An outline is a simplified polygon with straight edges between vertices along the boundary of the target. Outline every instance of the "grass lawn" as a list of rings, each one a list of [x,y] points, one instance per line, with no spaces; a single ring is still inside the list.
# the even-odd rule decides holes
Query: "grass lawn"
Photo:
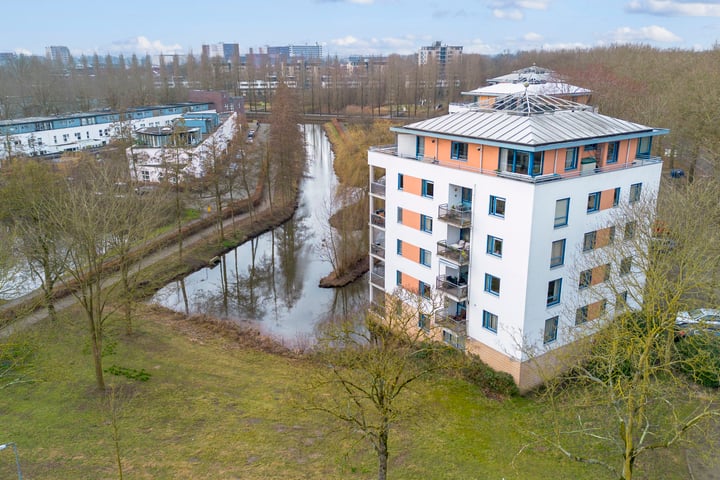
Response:
[[[145,382],[108,374],[105,380],[115,388],[116,420],[96,391],[83,318],[78,312],[64,311],[58,324],[43,323],[19,336],[37,347],[32,374],[36,383],[16,385],[0,391],[0,443],[12,441],[18,445],[23,476],[27,479],[118,479],[112,424],[117,426],[124,479],[364,479],[376,477],[375,457],[364,441],[328,416],[302,409],[309,380],[316,366],[305,360],[242,345],[208,327],[191,322],[183,316],[147,308],[135,323],[136,331],[131,337],[123,334],[119,320],[111,331],[110,353],[104,358],[105,368],[112,365],[150,372],[151,378]],[[612,478],[603,468],[571,462],[548,448],[532,447],[519,452],[529,439],[528,429],[542,427],[546,413],[542,405],[528,398],[487,399],[477,387],[456,379],[438,377],[416,383],[412,395],[420,406],[414,418],[398,425],[391,433],[389,479],[599,479]],[[15,478],[14,458],[10,449],[0,452],[0,479]],[[666,469],[664,478],[685,478],[681,473],[672,477]]]

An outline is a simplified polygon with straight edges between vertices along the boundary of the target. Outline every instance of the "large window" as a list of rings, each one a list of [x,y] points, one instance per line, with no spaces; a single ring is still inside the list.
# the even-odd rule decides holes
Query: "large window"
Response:
[[[498,324],[498,316],[494,314],[487,311],[483,311],[483,320],[482,327],[495,333],[497,332]]]
[[[426,180],[422,180],[422,196],[430,198],[433,198],[434,194],[434,184],[432,181]]]
[[[555,305],[560,303],[562,279],[556,279],[548,282],[547,299],[547,306]]]
[[[402,240],[398,239],[397,240],[396,247],[396,251],[398,255],[402,255],[403,248],[403,244]]]
[[[618,159],[619,142],[609,142],[607,145],[608,150],[607,151],[607,158],[606,163],[616,163]]]
[[[403,190],[404,188],[404,175],[402,174],[398,174],[398,183],[397,181],[398,190]]]
[[[451,147],[451,158],[459,160],[467,160],[468,152],[468,144],[460,142],[452,142]]]
[[[422,297],[426,298],[430,298],[431,296],[431,289],[430,285],[422,281],[419,281],[419,292]]]
[[[590,251],[594,249],[596,245],[597,232],[595,231],[585,233],[583,243],[583,251]]]
[[[556,201],[555,215],[554,220],[554,227],[559,227],[564,226],[568,224],[568,217],[570,198],[565,198]]]
[[[613,206],[613,207],[617,207],[619,204],[621,190],[620,187],[618,187],[614,189]]]
[[[425,137],[419,136],[417,137],[416,138],[416,158],[421,160],[424,156],[425,146]]]
[[[552,242],[551,252],[550,267],[555,267],[560,266],[564,264],[564,258],[566,239],[556,240],[557,241]]]
[[[433,227],[433,221],[432,217],[421,214],[420,221],[420,226],[421,230],[428,233],[432,233]]]
[[[582,324],[588,321],[588,306],[587,305],[581,307],[576,310],[576,315],[575,324],[578,325]]]
[[[652,141],[652,137],[644,137],[639,139],[638,138],[637,153],[637,157],[641,159],[648,158],[650,155]]]
[[[489,214],[494,216],[505,217],[505,212],[506,202],[505,198],[494,196],[490,196]]]
[[[503,240],[494,236],[488,235],[487,238],[487,253],[495,256],[502,257],[502,250]]]
[[[506,151],[506,165],[505,170],[511,172],[535,176],[542,174],[543,164],[544,152],[530,152],[518,150],[503,150],[504,154]]]
[[[642,187],[642,183],[639,183],[631,185],[630,190],[629,201],[630,203],[634,203],[640,200]]]
[[[420,251],[420,263],[425,266],[430,267],[431,265],[431,252],[427,250],[421,248]]]
[[[589,213],[594,212],[599,210],[600,204],[601,192],[593,192],[588,195],[587,206],[587,212]]]
[[[592,279],[592,269],[588,269],[581,272],[579,278],[579,289],[583,289],[588,287],[591,285]]]
[[[577,169],[578,151],[578,147],[573,147],[575,148],[570,148],[566,149],[565,158],[565,171]]]
[[[626,257],[622,259],[620,263],[619,270],[620,275],[625,275],[630,273],[632,268],[632,258],[630,257]]]
[[[494,295],[499,295],[500,291],[500,278],[494,276],[489,274],[485,274],[485,291]]]
[[[429,318],[427,314],[420,312],[418,316],[418,327],[423,330],[427,331],[429,328]]]
[[[559,318],[560,317],[556,316],[545,320],[543,340],[544,344],[550,343],[556,340],[557,338],[558,322]]]

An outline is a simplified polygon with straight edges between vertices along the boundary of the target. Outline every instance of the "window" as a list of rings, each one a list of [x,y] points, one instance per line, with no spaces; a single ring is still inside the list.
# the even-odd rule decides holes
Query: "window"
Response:
[[[402,223],[403,221],[403,210],[401,207],[397,207],[397,221],[398,223]]]
[[[638,139],[637,153],[637,157],[643,159],[649,157],[651,149],[652,137],[645,137]]]
[[[571,148],[566,149],[565,158],[565,171],[576,169],[577,167],[578,152],[578,148],[577,147]]]
[[[57,143],[57,136],[53,136],[53,140],[56,145]]]
[[[396,270],[396,284],[397,286],[401,286],[402,284],[402,272],[398,270],[397,272]]]
[[[421,160],[424,156],[425,146],[425,137],[418,136],[417,138],[416,136],[416,158]]]
[[[560,266],[564,264],[564,259],[565,247],[566,239],[562,239],[552,242],[551,252],[550,267],[555,267]]]
[[[443,341],[448,344],[454,347],[458,348],[462,348],[462,346],[458,340],[457,335],[452,332],[443,329]]]
[[[397,247],[396,251],[398,255],[402,255],[402,250],[403,244],[402,240],[398,239],[397,240]]]
[[[398,174],[398,178],[397,185],[398,190],[403,190],[404,188],[404,175],[402,174]]]
[[[588,269],[581,272],[579,278],[579,289],[583,289],[588,287],[591,285],[592,277],[592,269]]]
[[[562,279],[556,279],[548,283],[547,300],[547,306],[554,305],[560,303]]]
[[[419,292],[422,297],[426,298],[430,298],[431,296],[431,289],[430,285],[427,284],[422,281],[419,281]]]
[[[611,271],[611,265],[609,264],[605,264],[603,268],[603,274],[604,272],[603,281],[606,282],[610,279]]]
[[[559,317],[555,316],[546,320],[545,323],[543,339],[544,344],[550,343],[556,340],[557,338],[558,323]]]
[[[621,190],[620,187],[618,187],[614,189],[613,206],[613,207],[617,207],[619,204]]]
[[[420,263],[425,266],[430,267],[431,265],[431,252],[427,250],[421,248],[420,251]]]
[[[487,238],[487,253],[495,256],[502,257],[502,248],[503,240],[494,236],[488,235]]]
[[[142,170],[140,173],[141,173],[141,177],[143,181],[147,182],[150,181],[150,175],[149,171]]]
[[[430,198],[433,198],[434,194],[434,183],[431,181],[426,180],[422,180],[422,196]]]
[[[489,214],[495,216],[504,217],[505,211],[506,202],[505,198],[494,196],[490,196]]]
[[[614,242],[615,237],[616,227],[614,226],[612,226],[607,228],[608,236],[608,244],[610,244]]]
[[[564,226],[568,224],[568,217],[570,198],[565,198],[556,201],[555,215],[554,222],[554,227]]]
[[[625,240],[629,240],[634,238],[636,230],[636,221],[630,221],[625,224],[624,231],[624,236]]]
[[[576,315],[575,324],[578,325],[582,324],[588,321],[588,305],[581,307],[576,310]]]
[[[489,274],[485,274],[485,291],[490,293],[494,295],[499,295],[500,285],[500,280],[499,278]]]
[[[635,184],[631,185],[630,190],[629,201],[630,203],[634,203],[640,200],[642,184],[638,183],[639,184]]]
[[[494,314],[487,311],[483,311],[483,320],[482,324],[483,328],[491,331],[497,334],[498,320],[498,316]]]
[[[505,155],[506,161],[505,171],[524,174],[538,175],[542,173],[544,152],[532,152],[517,150],[507,150],[503,149],[500,156]]]
[[[419,328],[427,331],[429,327],[429,320],[428,315],[421,312],[419,314],[418,322],[418,326]]]
[[[620,275],[625,275],[630,273],[632,268],[632,259],[631,257],[627,257],[622,259],[620,263],[619,270]]]
[[[585,233],[583,243],[583,251],[586,252],[594,249],[596,244],[596,231],[595,231]]]
[[[423,232],[432,233],[433,227],[433,221],[432,217],[427,216],[423,214],[421,214],[420,221],[420,228]]]
[[[616,298],[615,309],[618,312],[623,311],[627,306],[627,298],[628,294],[627,290],[617,294]]]
[[[609,142],[607,145],[607,156],[606,163],[610,164],[611,163],[616,163],[618,159],[619,142]]]
[[[468,150],[468,144],[459,142],[452,142],[451,147],[451,158],[461,160],[467,160]]]
[[[601,193],[599,192],[593,192],[588,195],[587,206],[587,212],[589,213],[594,212],[599,210]]]

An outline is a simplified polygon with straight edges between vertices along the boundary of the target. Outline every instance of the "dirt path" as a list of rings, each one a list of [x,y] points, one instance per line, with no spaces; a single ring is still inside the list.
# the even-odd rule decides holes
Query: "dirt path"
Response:
[[[0,328],[0,338],[5,338],[16,332],[35,324],[48,317],[47,308],[40,307]],[[132,265],[130,273],[134,274],[147,267],[167,260],[178,253],[178,244],[173,242],[144,256]],[[198,232],[189,235],[182,240],[184,248],[190,249],[194,246],[208,243],[217,237],[217,225],[214,224]],[[17,309],[22,309],[22,305],[36,304],[42,301],[42,291],[37,290],[18,298],[10,301],[0,307],[0,312]],[[61,311],[74,305],[78,302],[72,294],[68,294],[56,299],[54,304],[57,311]],[[225,231],[230,231],[234,225],[250,218],[250,211],[224,220],[223,225]],[[252,214],[256,216],[268,212],[270,207],[268,199],[265,195],[260,203]],[[111,287],[121,279],[119,273],[114,273],[103,282],[103,288]]]

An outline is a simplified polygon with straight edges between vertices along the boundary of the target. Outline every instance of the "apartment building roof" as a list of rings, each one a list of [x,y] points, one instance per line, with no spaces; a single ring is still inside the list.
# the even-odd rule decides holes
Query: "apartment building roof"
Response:
[[[468,110],[429,119],[392,129],[399,133],[431,133],[440,137],[477,140],[492,144],[510,144],[531,147],[538,147],[599,138],[620,139],[626,136],[646,136],[659,134],[665,131],[628,121],[602,115],[589,106],[549,96],[532,95],[525,93],[502,97],[491,104],[477,106]]]

